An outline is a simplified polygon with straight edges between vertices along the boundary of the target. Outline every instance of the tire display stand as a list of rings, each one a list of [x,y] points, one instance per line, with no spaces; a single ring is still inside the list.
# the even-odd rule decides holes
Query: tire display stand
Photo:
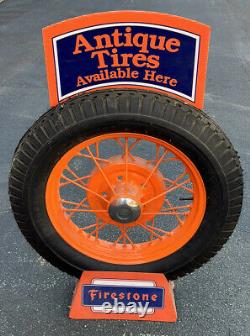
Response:
[[[69,316],[72,319],[103,319],[138,320],[153,321],[172,322],[176,322],[177,318],[177,314],[174,300],[173,287],[173,282],[169,282],[163,274],[154,273],[116,272],[84,271],[76,287],[71,306]],[[119,302],[123,302],[127,305],[130,301],[129,311],[124,309],[119,311],[119,308],[114,309],[114,297],[118,298]],[[136,306],[139,301],[143,305],[148,302],[148,308],[143,316],[140,315],[141,311],[132,306],[133,302]],[[110,302],[110,308],[106,310],[102,308],[102,302]]]
[[[241,211],[243,183],[240,161],[229,139],[215,122],[203,111],[210,33],[210,27],[197,21],[163,13],[136,11],[116,11],[84,15],[53,24],[42,29],[50,105],[50,109],[36,121],[20,140],[14,155],[10,174],[9,191],[12,209],[19,228],[27,240],[42,257],[61,270],[80,279],[75,290],[69,317],[73,319],[134,319],[173,322],[177,320],[172,281],[199,268],[220,250],[233,231]]]

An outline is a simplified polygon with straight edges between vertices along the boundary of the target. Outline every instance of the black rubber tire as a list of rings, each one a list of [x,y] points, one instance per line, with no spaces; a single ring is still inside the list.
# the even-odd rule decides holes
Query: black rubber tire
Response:
[[[52,264],[62,270],[76,276],[80,275],[83,269],[155,272],[164,272],[171,280],[191,272],[206,262],[219,251],[233,231],[241,211],[243,192],[242,171],[238,156],[229,140],[220,128],[205,113],[178,100],[169,97],[165,95],[143,90],[124,90],[100,91],[75,97],[51,109],[40,118],[26,133],[21,140],[14,155],[9,182],[9,191],[11,204],[15,218],[22,232],[27,240],[39,254]],[[76,144],[90,137],[114,131],[125,131],[143,133],[158,137],[171,143],[182,151],[191,159],[198,169],[203,179],[207,194],[207,204],[205,216],[198,230],[191,240],[179,250],[166,258],[151,263],[130,266],[110,264],[98,261],[81,254],[62,240],[53,227],[47,215],[44,199],[44,192],[47,179],[51,170],[59,158],[68,150]]]

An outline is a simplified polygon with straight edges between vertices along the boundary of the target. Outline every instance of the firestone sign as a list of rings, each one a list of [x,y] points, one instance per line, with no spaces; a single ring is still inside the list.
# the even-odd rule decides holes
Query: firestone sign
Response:
[[[121,319],[153,321],[159,321],[172,322],[176,321],[177,317],[176,309],[173,296],[173,289],[171,284],[167,281],[166,277],[162,274],[131,272],[118,272],[84,271],[77,285],[74,295],[69,316],[73,319]]]
[[[144,283],[139,281],[136,287],[125,286],[121,286],[119,281],[114,280],[112,285],[83,285],[82,300],[84,305],[96,307],[97,306],[102,306],[106,302],[110,303],[113,306],[115,298],[126,305],[130,302],[137,304],[139,302],[143,304],[148,303],[148,307],[153,308],[163,308],[163,296],[164,298],[163,288],[159,288],[152,285],[152,287],[140,286]]]
[[[200,23],[166,14],[143,12],[124,12],[110,12],[75,18],[47,27],[43,31],[51,105],[54,105],[70,96],[90,90],[116,86],[144,88],[168,93],[176,96],[198,107],[203,107],[204,86],[208,53],[208,45],[209,27]]]

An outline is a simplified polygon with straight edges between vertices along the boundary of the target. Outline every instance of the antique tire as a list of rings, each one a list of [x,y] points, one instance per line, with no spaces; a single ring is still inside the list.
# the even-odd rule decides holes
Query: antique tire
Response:
[[[243,191],[242,171],[237,154],[229,140],[220,128],[203,112],[169,96],[142,90],[114,90],[99,91],[74,97],[49,110],[26,132],[15,151],[9,181],[9,193],[13,213],[20,229],[27,240],[39,254],[56,267],[78,277],[83,269],[152,272],[164,272],[171,280],[191,272],[206,262],[220,250],[235,228],[241,210]]]

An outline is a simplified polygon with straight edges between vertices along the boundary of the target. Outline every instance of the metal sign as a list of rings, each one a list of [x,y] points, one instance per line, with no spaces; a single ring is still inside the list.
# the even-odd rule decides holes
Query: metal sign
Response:
[[[123,282],[114,280],[112,284],[106,285],[105,282],[101,285],[100,284],[96,285],[84,285],[82,289],[82,301],[83,305],[88,306],[94,307],[94,308],[103,306],[104,303],[107,302],[114,306],[115,299],[120,300],[126,306],[129,302],[137,304],[140,301],[142,305],[147,302],[149,308],[163,308],[163,296],[164,292],[163,288],[155,287],[151,283],[152,287],[147,286],[143,286],[145,282],[138,281],[135,283],[133,283],[133,287],[122,285],[120,284]]]
[[[100,13],[82,16],[54,24],[43,29],[43,34],[48,81],[51,107],[73,95],[92,90],[117,87],[140,88],[163,92],[173,95],[199,108],[203,107],[210,28],[203,24],[183,18],[167,14],[130,11]]]

